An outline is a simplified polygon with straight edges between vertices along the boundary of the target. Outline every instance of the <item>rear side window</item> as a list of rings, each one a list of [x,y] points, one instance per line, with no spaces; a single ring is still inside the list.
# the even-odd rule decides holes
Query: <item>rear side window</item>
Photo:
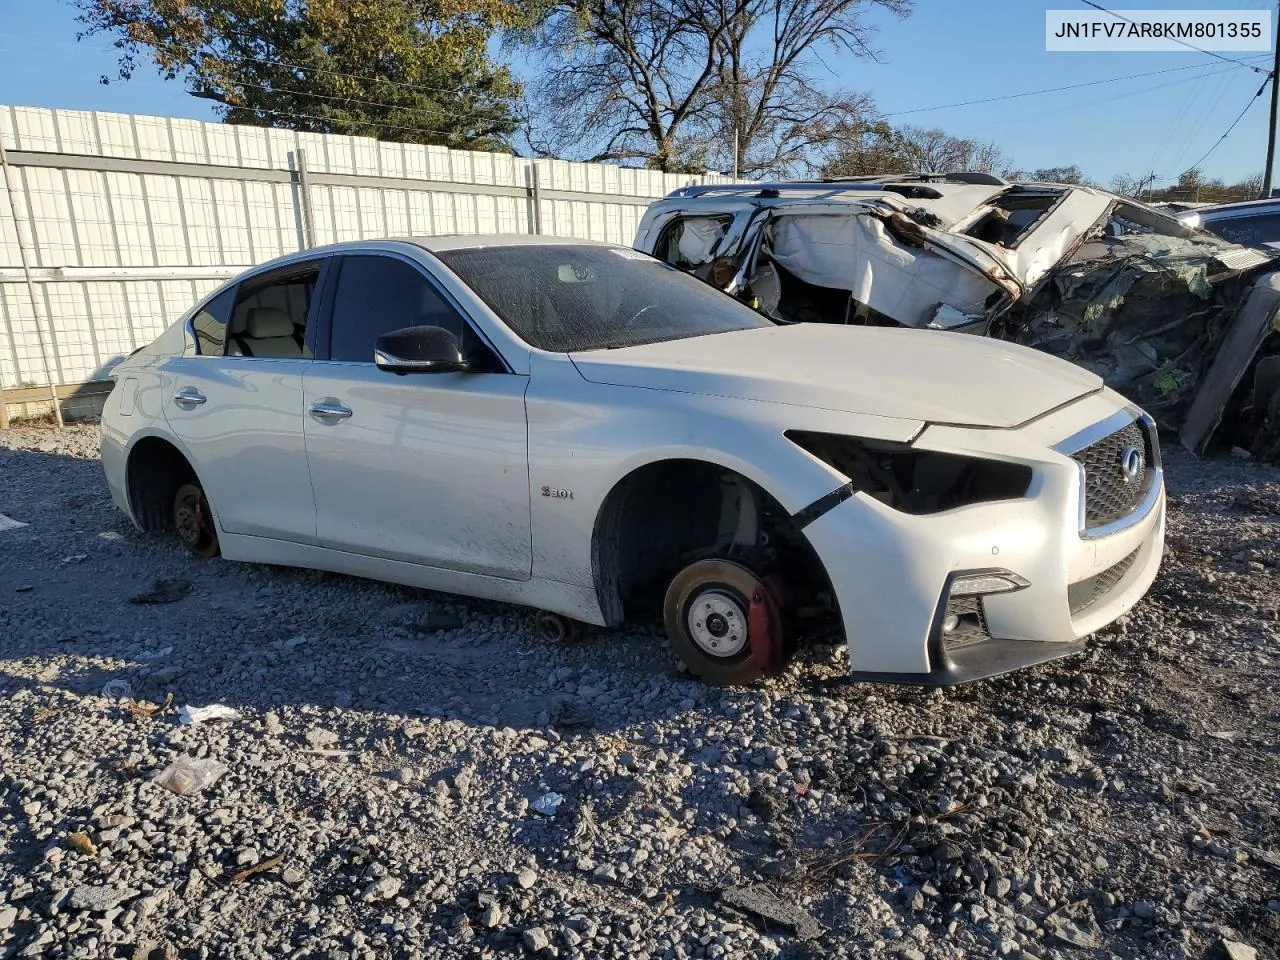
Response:
[[[433,325],[447,329],[462,341],[464,320],[420,270],[401,260],[382,256],[348,256],[342,258],[333,305],[330,360],[373,363],[376,339],[389,332],[410,326]]]
[[[221,356],[224,352],[226,328],[236,296],[236,288],[232,287],[205,303],[192,318],[191,324],[195,334],[198,354],[210,356]]]
[[[310,359],[312,355],[305,338],[308,317],[320,267],[318,263],[291,266],[247,280],[240,285],[229,325],[227,354],[231,355],[275,359]]]

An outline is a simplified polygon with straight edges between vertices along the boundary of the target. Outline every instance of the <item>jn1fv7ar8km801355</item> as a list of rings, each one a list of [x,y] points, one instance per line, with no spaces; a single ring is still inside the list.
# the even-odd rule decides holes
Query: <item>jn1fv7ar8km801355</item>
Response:
[[[648,615],[663,618],[674,650],[696,675],[716,683],[744,682],[781,669],[798,641],[839,631],[847,642],[851,674],[862,679],[946,685],[1063,657],[1136,603],[1153,581],[1163,551],[1164,493],[1156,432],[1150,419],[1083,369],[1027,348],[953,333],[776,323],[698,279],[634,250],[602,244],[534,238],[468,236],[342,244],[274,260],[229,282],[117,368],[102,424],[103,463],[114,500],[145,530],[175,529],[192,551],[229,559],[309,567],[528,605],[564,618],[605,626]]]

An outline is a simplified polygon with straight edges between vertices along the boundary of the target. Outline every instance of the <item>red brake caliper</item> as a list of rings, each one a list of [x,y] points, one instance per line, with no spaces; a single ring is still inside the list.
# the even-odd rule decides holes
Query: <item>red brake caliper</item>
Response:
[[[758,583],[752,595],[748,612],[748,623],[751,658],[766,675],[775,675],[781,671],[786,661],[784,626],[782,610],[784,605],[782,585],[779,577],[771,576]]]

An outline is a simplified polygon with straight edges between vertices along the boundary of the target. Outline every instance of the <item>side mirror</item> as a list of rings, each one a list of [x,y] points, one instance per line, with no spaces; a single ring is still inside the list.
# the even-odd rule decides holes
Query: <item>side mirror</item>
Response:
[[[458,372],[469,368],[457,338],[445,328],[431,325],[423,325],[394,330],[378,338],[375,345],[374,362],[379,369],[399,374]]]

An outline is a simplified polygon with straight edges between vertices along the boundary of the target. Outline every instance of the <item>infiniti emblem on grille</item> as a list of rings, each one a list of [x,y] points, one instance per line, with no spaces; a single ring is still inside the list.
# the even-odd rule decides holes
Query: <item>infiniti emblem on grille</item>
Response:
[[[1128,446],[1122,452],[1120,458],[1120,466],[1122,474],[1126,483],[1132,483],[1136,481],[1143,471],[1145,458],[1143,453],[1138,447]]]

